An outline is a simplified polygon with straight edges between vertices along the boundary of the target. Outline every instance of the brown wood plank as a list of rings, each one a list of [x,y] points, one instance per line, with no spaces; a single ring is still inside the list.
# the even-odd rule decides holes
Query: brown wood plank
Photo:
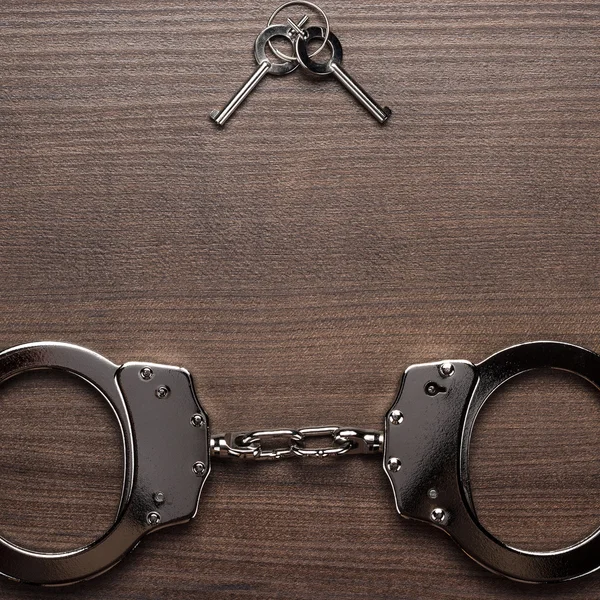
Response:
[[[251,2],[3,0],[0,10],[0,347],[47,338],[89,346],[116,362],[145,359],[188,367],[215,431],[336,423],[379,428],[406,365],[449,357],[478,361],[508,345],[534,339],[562,339],[600,351],[598,167],[600,157],[598,3],[586,2],[416,0],[404,3],[330,0],[324,6],[344,47],[346,69],[395,114],[382,129],[333,81],[313,81],[300,73],[266,79],[221,132],[208,119],[253,71],[252,42],[275,5]],[[534,587],[509,582],[482,570],[437,530],[401,520],[394,512],[391,490],[377,458],[269,464],[215,464],[194,523],[151,536],[121,565],[98,579],[72,588],[42,591],[0,580],[0,598],[12,599],[48,597],[109,598],[379,598],[410,599],[599,598],[598,575],[560,586]],[[504,389],[482,413],[473,444],[473,476],[477,506],[490,529],[506,541],[528,548],[551,549],[575,542],[600,524],[600,407],[596,392],[564,375],[525,376]],[[24,545],[46,550],[74,548],[91,540],[109,526],[119,498],[120,448],[110,413],[87,387],[55,374],[37,374],[12,381],[0,393],[0,533]]]

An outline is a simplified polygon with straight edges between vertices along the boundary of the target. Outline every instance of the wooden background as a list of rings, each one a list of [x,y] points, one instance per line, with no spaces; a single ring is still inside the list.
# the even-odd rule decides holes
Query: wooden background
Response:
[[[597,2],[520,0],[368,2],[329,0],[324,5],[346,52],[345,67],[395,114],[387,126],[379,127],[333,80],[313,81],[298,71],[284,78],[268,77],[222,131],[207,120],[253,71],[252,42],[276,5],[264,2],[163,0],[1,0],[0,11],[0,347],[49,338],[88,346],[116,362],[145,359],[188,367],[215,431],[330,424],[379,428],[406,365],[451,357],[478,361],[509,344],[538,339],[564,340],[600,350],[599,226],[600,92],[600,7]],[[195,522],[149,537],[123,564],[98,579],[72,588],[46,590],[0,581],[2,599],[65,598],[368,599],[600,598],[599,575],[565,585],[533,587],[509,582],[478,567],[438,530],[399,519],[379,458],[358,458],[327,462],[306,460],[254,465],[216,462]],[[523,378],[502,390],[481,414],[472,447],[475,500],[483,522],[502,539],[525,548],[553,549],[580,539],[600,524],[600,405],[596,391],[570,376],[542,373]],[[91,390],[75,380],[44,373],[19,378],[3,387],[0,399],[0,533],[30,548],[69,550],[97,538],[110,524],[120,495],[119,439],[110,413]]]

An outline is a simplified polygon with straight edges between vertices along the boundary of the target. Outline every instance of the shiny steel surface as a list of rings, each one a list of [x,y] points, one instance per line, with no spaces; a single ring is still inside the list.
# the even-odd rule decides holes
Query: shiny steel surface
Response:
[[[256,39],[254,47],[255,58],[258,65],[256,70],[242,87],[238,91],[221,111],[213,111],[209,117],[218,125],[223,126],[236,110],[267,74],[276,75],[285,75],[295,70],[298,66],[297,60],[290,60],[280,63],[272,62],[267,55],[266,50],[267,45],[273,38],[287,38],[293,45],[294,37],[287,26],[281,25],[274,25],[268,27],[261,32]]]
[[[116,564],[135,546],[143,536],[160,528],[190,520],[196,514],[199,495],[209,470],[200,479],[193,473],[192,466],[199,458],[208,464],[208,429],[200,430],[191,425],[190,419],[195,413],[205,415],[195,397],[190,376],[185,370],[168,366],[130,363],[120,367],[90,350],[69,344],[43,342],[15,347],[0,353],[0,383],[26,371],[45,368],[64,370],[79,377],[97,389],[113,409],[120,427],[125,457],[123,489],[119,509],[113,526],[103,537],[85,547],[71,552],[45,553],[23,549],[0,537],[0,573],[12,579],[41,585],[57,585],[77,582],[100,574]],[[168,386],[171,392],[167,399],[157,399],[155,392],[157,386]],[[157,497],[163,500],[157,508]],[[154,374],[149,379],[147,368]]]
[[[535,583],[563,581],[583,576],[600,568],[600,529],[574,546],[551,552],[532,552],[510,547],[491,535],[479,522],[470,492],[468,462],[470,441],[476,417],[483,406],[497,388],[517,375],[533,369],[549,368],[563,370],[579,375],[600,389],[600,356],[586,349],[559,342],[532,342],[503,350],[475,366],[466,361],[449,361],[411,366],[405,372],[399,393],[386,418],[384,469],[391,482],[398,511],[403,516],[434,524],[449,534],[469,556],[490,570],[516,580]],[[442,391],[431,396],[426,391],[432,384]],[[403,413],[403,420],[394,425],[396,411]]]
[[[293,43],[296,36],[292,34],[287,26],[283,25],[271,25],[262,31],[256,39],[254,47],[255,58],[256,62],[260,64],[265,62],[269,62],[269,74],[280,76],[288,74],[292,72],[298,67],[298,63],[296,59],[289,60],[279,63],[271,61],[267,54],[267,44],[272,40],[276,38],[284,38]]]
[[[271,430],[243,433],[229,433],[212,436],[210,444],[212,456],[222,458],[239,458],[251,460],[275,460],[291,457],[320,457],[359,454],[376,454],[383,451],[383,432],[379,431],[333,426],[305,427],[297,430],[289,429]],[[307,438],[317,438],[324,437],[332,439],[331,445],[315,448],[305,448]],[[273,449],[265,449],[265,440],[280,440],[285,443]]]
[[[305,31],[301,28],[308,22],[309,18],[308,15],[304,15],[301,20],[297,23],[290,18],[287,19],[288,24],[289,24],[292,31],[296,35],[303,35]],[[270,43],[270,48],[277,56],[286,60],[295,60],[295,57],[291,57],[282,53],[273,47],[272,43]]]
[[[338,38],[332,32],[328,32],[319,27],[308,27],[305,36],[297,36],[295,44],[297,59],[303,67],[318,76],[325,76],[333,74],[338,80],[380,124],[385,123],[391,115],[391,109],[387,107],[382,107],[342,68],[343,50]],[[331,57],[326,62],[319,62],[312,59],[308,52],[308,47],[311,41],[316,39],[323,39],[325,43],[329,44],[331,51]]]
[[[505,349],[477,365],[461,360],[414,365],[405,371],[397,398],[385,417],[385,431],[329,426],[268,430],[210,436],[207,417],[195,395],[191,375],[183,368],[147,363],[129,363],[119,366],[84,348],[61,343],[43,342],[13,348],[0,353],[0,383],[28,370],[44,368],[59,369],[75,374],[95,387],[113,409],[121,430],[125,461],[122,497],[114,525],[98,540],[79,550],[54,554],[28,551],[0,537],[0,572],[11,579],[45,585],[69,584],[94,577],[115,565],[146,534],[168,526],[189,521],[196,515],[201,491],[210,470],[210,457],[273,460],[290,457],[318,457],[383,453],[383,466],[393,488],[397,510],[403,516],[429,523],[447,532],[469,556],[490,570],[516,580],[535,583],[563,581],[588,574],[600,568],[600,529],[573,546],[554,552],[532,552],[510,547],[491,535],[478,520],[469,485],[469,449],[474,423],[483,405],[502,384],[525,371],[544,368],[561,369],[581,376],[600,390],[600,356],[588,350],[561,342],[534,342]],[[308,448],[308,440],[325,437],[327,444]]]
[[[300,5],[310,8],[317,12],[323,17],[325,24],[325,35],[322,45],[308,56],[313,57],[320,53],[326,46],[330,31],[330,25],[329,20],[325,12],[317,5],[311,2],[304,0],[294,0],[283,4],[272,13],[267,23],[267,27],[271,26],[275,18],[281,11],[290,6]],[[288,55],[280,51],[273,46],[270,40],[268,44],[272,52],[278,57],[284,60],[289,61],[296,60],[296,57]],[[296,26],[289,18],[288,21],[297,34],[298,32],[297,28],[301,28],[305,24],[309,17],[305,17]]]

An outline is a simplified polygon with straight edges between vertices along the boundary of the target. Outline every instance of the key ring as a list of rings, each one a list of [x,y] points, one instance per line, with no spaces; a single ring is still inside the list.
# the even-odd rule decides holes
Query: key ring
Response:
[[[302,5],[311,8],[322,16],[326,24],[323,43],[321,45],[317,50],[309,55],[309,57],[317,56],[326,46],[329,38],[330,30],[330,25],[329,20],[325,12],[320,7],[313,3],[306,0],[293,0],[283,4],[272,13],[267,23],[267,27],[271,26],[276,16],[284,9],[293,5]],[[283,60],[290,61],[295,61],[297,57],[288,55],[278,50],[273,46],[271,41],[269,41],[268,45],[271,51],[278,57]]]
[[[306,30],[306,36],[296,38],[295,48],[298,62],[306,69],[312,73],[319,76],[324,76],[332,74],[334,70],[333,65],[340,65],[343,58],[343,51],[342,46],[337,36],[330,32],[328,35],[322,28],[316,27],[311,27]],[[308,54],[308,44],[313,40],[321,37],[324,39],[324,44],[329,44],[331,52],[331,57],[326,61],[322,63],[310,59],[316,53]]]

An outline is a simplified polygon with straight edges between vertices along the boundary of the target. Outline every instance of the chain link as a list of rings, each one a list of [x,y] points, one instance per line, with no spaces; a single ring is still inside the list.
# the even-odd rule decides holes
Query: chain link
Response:
[[[238,458],[250,460],[275,460],[291,457],[320,457],[359,454],[377,454],[383,452],[383,443],[384,435],[382,431],[340,427],[336,426],[320,426],[297,429],[285,429],[269,430],[241,433],[229,433],[211,436],[211,456],[219,458]],[[332,440],[330,444],[322,447],[312,448],[306,448],[307,438],[328,437]],[[271,440],[277,443],[280,439],[284,444],[273,449],[265,448],[265,440]]]

